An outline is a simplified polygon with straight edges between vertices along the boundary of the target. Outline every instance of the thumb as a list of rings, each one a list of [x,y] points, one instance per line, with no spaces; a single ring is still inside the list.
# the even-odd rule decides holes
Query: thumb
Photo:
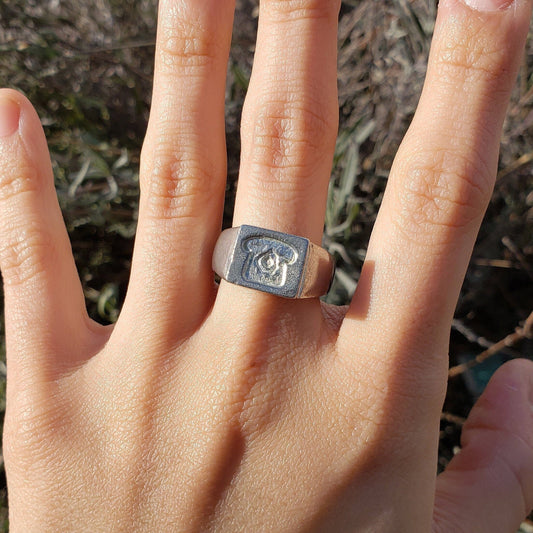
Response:
[[[533,507],[533,362],[526,360],[514,360],[501,367],[491,380],[487,388],[473,409],[464,427],[461,440],[462,449],[437,481],[433,531],[440,533],[504,533],[517,531],[520,523]]]

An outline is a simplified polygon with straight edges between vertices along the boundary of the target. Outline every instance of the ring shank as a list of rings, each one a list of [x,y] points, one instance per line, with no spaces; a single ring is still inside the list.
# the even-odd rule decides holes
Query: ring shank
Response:
[[[300,298],[308,298],[319,297],[326,294],[329,291],[334,273],[335,266],[333,258],[325,249],[310,242],[304,277],[304,284],[300,294]]]
[[[231,263],[236,243],[239,233],[239,227],[229,228],[221,232],[221,233],[216,243],[213,255],[212,264],[213,269],[221,278],[226,279],[228,274],[229,267]]]

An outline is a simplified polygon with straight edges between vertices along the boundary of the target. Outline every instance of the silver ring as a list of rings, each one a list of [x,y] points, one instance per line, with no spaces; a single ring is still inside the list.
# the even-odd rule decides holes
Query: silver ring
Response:
[[[212,265],[215,272],[222,278],[231,283],[288,298],[307,298],[320,297],[328,292],[334,273],[334,259],[325,249],[313,244],[306,238],[247,225],[224,230],[219,237],[214,250]]]

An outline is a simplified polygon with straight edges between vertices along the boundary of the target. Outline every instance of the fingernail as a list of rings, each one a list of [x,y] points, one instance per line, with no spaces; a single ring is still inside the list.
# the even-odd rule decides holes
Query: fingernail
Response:
[[[15,101],[8,98],[4,98],[0,97],[0,137],[7,137],[13,134],[17,131],[19,126],[20,112],[19,106]]]
[[[486,11],[486,12],[503,10],[508,8],[515,0],[463,0],[466,5],[473,9],[480,11]]]

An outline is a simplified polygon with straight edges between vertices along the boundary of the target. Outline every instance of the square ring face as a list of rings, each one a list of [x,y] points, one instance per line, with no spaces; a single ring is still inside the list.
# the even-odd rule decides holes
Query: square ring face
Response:
[[[227,276],[229,282],[288,298],[295,298],[299,296],[303,280],[304,269],[310,242],[305,238],[251,226],[240,226]]]

